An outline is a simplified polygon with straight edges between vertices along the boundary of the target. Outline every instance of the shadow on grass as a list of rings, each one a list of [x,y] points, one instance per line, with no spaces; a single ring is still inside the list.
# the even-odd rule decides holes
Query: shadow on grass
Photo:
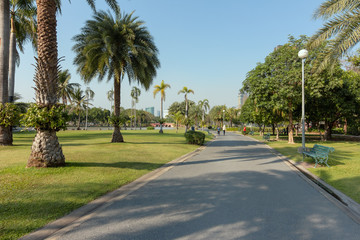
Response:
[[[67,161],[66,166],[71,167],[101,167],[120,168],[124,168],[140,170],[153,170],[158,168],[164,165],[164,164],[151,163],[143,162],[119,162],[111,163],[91,162],[68,162]]]

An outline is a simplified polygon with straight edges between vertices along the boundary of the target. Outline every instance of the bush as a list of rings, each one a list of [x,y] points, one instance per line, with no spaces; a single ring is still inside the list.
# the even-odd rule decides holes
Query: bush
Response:
[[[152,126],[149,126],[148,125],[147,130],[153,130],[156,129]]]
[[[231,127],[227,128],[227,131],[239,131],[240,128],[236,127]]]
[[[186,142],[190,144],[203,145],[205,140],[205,134],[201,132],[193,131],[187,131],[185,134]]]
[[[334,128],[333,130],[332,128],[332,133],[337,134],[344,134],[344,129],[342,128]]]

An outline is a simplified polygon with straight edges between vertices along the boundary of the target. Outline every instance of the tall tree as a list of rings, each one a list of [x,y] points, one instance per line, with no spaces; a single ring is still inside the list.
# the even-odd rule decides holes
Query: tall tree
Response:
[[[134,119],[135,130],[136,128],[136,103],[138,103],[138,99],[141,93],[141,90],[138,88],[137,87],[133,87],[131,91],[131,95],[130,93],[132,100],[132,107]]]
[[[94,99],[95,93],[94,91],[89,88],[91,87],[87,87],[85,91],[86,99],[86,115],[85,126],[85,130],[87,130],[88,122],[88,115],[89,105],[91,105],[93,104],[90,104],[90,100],[91,101]]]
[[[72,94],[72,101],[73,99],[72,106],[72,110],[77,114],[78,118],[77,126],[77,130],[80,130],[81,115],[81,111],[87,108],[87,99],[86,95],[83,90],[79,89],[81,88],[76,88]]]
[[[334,67],[337,63],[337,59],[343,56],[360,41],[360,1],[356,0],[327,0],[321,4],[314,14],[314,19],[322,18],[327,21],[322,28],[317,31],[311,38],[308,44],[309,48],[313,49],[322,45],[325,40],[331,40],[329,46],[322,54],[322,60],[319,66],[319,70],[323,70],[328,65]]]
[[[60,8],[61,0],[36,0],[37,12],[37,21],[38,25],[37,32],[37,50],[38,54],[36,71],[34,80],[36,85],[35,92],[36,103],[38,108],[46,108],[50,109],[56,107],[56,103],[58,102],[58,75],[59,71],[58,60],[57,35],[57,26],[56,13]],[[32,147],[32,151],[29,158],[27,166],[30,167],[50,167],[65,166],[65,158],[54,129],[48,129],[38,128]],[[116,0],[105,0],[113,8],[119,10],[116,4]],[[87,0],[88,4],[95,10],[95,0]]]
[[[185,85],[183,88],[183,89],[178,92],[178,94],[184,94],[186,107],[185,112],[185,121],[186,123],[186,121],[188,117],[188,100],[187,95],[191,93],[194,94],[194,91],[192,89],[188,89]],[[188,126],[189,125],[185,123],[185,133],[186,131],[187,133]]]
[[[37,38],[36,33],[37,29],[36,16],[36,8],[34,4],[35,0],[10,0],[10,18],[11,16],[10,25],[11,29],[10,36],[9,66],[9,79],[8,83],[9,91],[9,102],[14,102],[15,72],[15,68],[17,63],[19,63],[19,56],[17,50],[18,49],[23,53],[23,47],[26,42],[31,41],[35,50],[36,48]]]
[[[10,26],[10,9],[9,0],[0,1],[0,104],[4,104],[8,102],[8,81],[9,59],[9,48]],[[6,126],[0,125],[0,145],[12,145],[12,141],[11,126]]]
[[[120,108],[121,82],[127,74],[129,82],[137,82],[146,89],[149,88],[156,74],[156,70],[160,65],[159,61],[157,57],[158,50],[155,45],[152,37],[142,21],[130,14],[122,14],[116,10],[114,18],[110,12],[99,11],[95,13],[92,20],[88,20],[82,29],[80,34],[73,37],[76,43],[73,49],[76,53],[75,64],[84,81],[87,83],[96,77],[101,81],[107,74],[107,81],[113,79],[114,85],[114,130],[111,142],[124,142],[123,137],[120,131]]]
[[[164,83],[164,81],[163,79],[160,85],[155,85],[154,88],[153,94],[155,99],[156,94],[160,92],[161,98],[161,107],[160,111],[161,111],[160,117],[161,121],[162,121],[163,117],[163,103],[165,100],[165,90],[168,88],[170,88],[170,85]],[[163,131],[162,127],[163,123],[161,122],[160,121],[160,129],[159,133],[163,133]]]
[[[70,83],[71,75],[68,70],[67,68],[66,70],[60,71],[58,77],[59,90],[58,88],[59,99],[60,97],[62,100],[63,104],[67,105],[68,101],[71,103],[71,97],[75,89],[80,87],[80,84],[76,83]]]
[[[198,103],[200,106],[202,110],[202,131],[204,131],[205,119],[205,113],[208,112],[206,111],[210,109],[209,100],[207,99],[203,99],[205,100],[200,100]]]

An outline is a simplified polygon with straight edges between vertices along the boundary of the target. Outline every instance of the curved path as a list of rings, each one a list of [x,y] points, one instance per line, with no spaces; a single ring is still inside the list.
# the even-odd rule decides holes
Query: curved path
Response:
[[[347,216],[338,206],[326,197],[315,187],[302,178],[298,173],[273,154],[267,146],[244,136],[229,133],[225,136],[220,136],[200,153],[181,163],[122,199],[115,199],[104,207],[99,209],[89,217],[64,231],[48,239],[74,240],[79,239],[142,239],[146,240],[173,239],[254,239],[258,240],[281,239],[309,239],[326,240],[351,239],[358,240],[360,235],[360,225]]]

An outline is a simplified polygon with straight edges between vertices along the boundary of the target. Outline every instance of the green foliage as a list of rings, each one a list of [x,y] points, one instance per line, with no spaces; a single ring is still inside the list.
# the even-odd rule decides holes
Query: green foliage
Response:
[[[10,126],[14,126],[18,124],[19,123],[20,115],[20,111],[18,107],[15,104],[11,103],[6,103],[3,105],[4,104],[0,104],[0,125],[7,127]]]
[[[117,116],[113,114],[109,117],[109,123],[115,126],[115,125],[118,126],[119,126],[125,123],[127,119],[126,119],[124,115],[122,114],[119,116]]]
[[[165,123],[167,121],[164,119],[160,119],[157,121],[161,124]]]
[[[149,126],[148,125],[147,130],[153,130],[156,129],[152,126]]]
[[[66,105],[59,104],[51,106],[40,107],[36,104],[31,104],[27,112],[23,114],[23,118],[21,122],[24,125],[28,127],[35,127],[36,129],[47,130],[53,130],[57,131],[66,129],[66,123],[68,120],[68,115],[66,111],[64,111]]]
[[[203,145],[204,143],[205,138],[205,134],[204,133],[190,130],[185,133],[186,142],[190,144]]]

